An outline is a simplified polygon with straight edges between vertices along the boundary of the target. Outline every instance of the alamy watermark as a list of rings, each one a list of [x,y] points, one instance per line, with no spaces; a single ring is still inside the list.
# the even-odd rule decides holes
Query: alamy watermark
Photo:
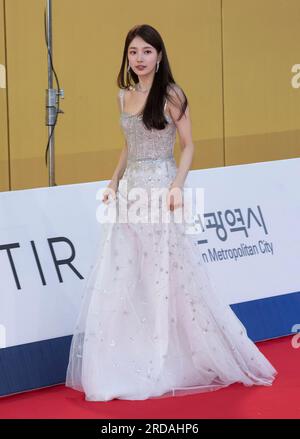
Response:
[[[292,332],[296,334],[292,337],[291,343],[293,348],[298,349],[300,346],[300,324],[294,324],[292,328]]]
[[[150,187],[152,188],[136,187],[132,188],[128,191],[126,180],[122,182],[122,187],[118,189],[117,194],[112,190],[110,190],[108,203],[104,207],[102,202],[98,207],[96,214],[97,221],[102,224],[105,223],[130,223],[134,224],[141,223],[151,223],[151,224],[176,222],[174,223],[184,223],[186,227],[195,225],[196,218],[204,214],[204,188],[174,188],[171,190],[165,187]],[[173,198],[174,202],[179,204],[174,210],[170,210],[167,201],[169,197]],[[102,201],[104,192],[108,188],[100,188],[97,192],[96,199]],[[197,232],[195,228],[186,233],[202,233],[197,228]]]

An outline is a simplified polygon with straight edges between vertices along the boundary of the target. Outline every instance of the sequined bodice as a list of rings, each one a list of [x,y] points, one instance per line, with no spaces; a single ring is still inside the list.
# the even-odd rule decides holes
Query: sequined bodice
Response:
[[[149,130],[144,126],[141,115],[135,115],[123,111],[124,90],[120,90],[120,95],[122,112],[120,116],[120,123],[124,132],[128,147],[128,161],[134,160],[157,159],[169,159],[173,157],[175,140],[176,138],[176,126],[170,116],[165,112],[165,116],[169,123],[166,126],[163,130],[153,129]]]
[[[119,183],[119,193],[124,196],[126,191],[130,191],[133,188],[145,188],[150,195],[152,188],[169,187],[174,180],[177,172],[177,167],[174,155],[174,147],[176,136],[176,126],[171,117],[165,111],[165,116],[169,123],[165,127],[163,130],[153,129],[149,130],[144,126],[141,115],[131,114],[123,111],[123,98],[124,90],[121,89],[119,93],[121,100],[121,108],[120,123],[124,132],[128,147],[127,163],[125,171]]]

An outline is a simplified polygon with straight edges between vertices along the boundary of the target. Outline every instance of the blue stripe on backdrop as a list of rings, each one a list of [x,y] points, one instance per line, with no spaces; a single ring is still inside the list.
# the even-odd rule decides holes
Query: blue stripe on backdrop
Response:
[[[237,316],[243,323],[247,329],[248,336],[254,341],[260,341],[292,334],[292,327],[296,324],[300,324],[300,291],[262,299],[249,301],[230,305]]]
[[[72,336],[66,336],[32,343],[0,349],[0,396],[21,392],[58,384],[64,383],[69,356],[70,345]],[[300,292],[282,295],[230,305],[234,312],[247,328],[248,335],[254,342],[283,336],[291,334],[293,325],[300,324]]]
[[[53,385],[65,382],[66,368],[68,361],[71,340],[72,336],[66,336],[11,347],[0,349],[0,396]]]

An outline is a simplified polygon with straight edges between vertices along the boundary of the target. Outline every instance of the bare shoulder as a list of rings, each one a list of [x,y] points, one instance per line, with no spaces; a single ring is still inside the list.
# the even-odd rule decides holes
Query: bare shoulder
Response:
[[[129,87],[127,88],[119,88],[118,91],[118,95],[117,93],[118,98],[120,98],[126,95],[131,93],[131,89]]]
[[[172,100],[177,102],[178,103],[183,103],[185,100],[185,94],[182,88],[179,84],[175,83],[171,83],[168,87],[168,94],[171,96]]]
[[[124,102],[127,102],[127,97],[128,93],[132,93],[131,92],[129,88],[119,88],[117,95],[117,99],[119,106],[120,110],[122,110],[122,104],[124,109]]]
[[[120,111],[122,111],[122,105],[124,93],[124,89],[120,88],[118,90],[117,96],[117,100],[118,106]]]
[[[180,116],[185,115],[185,118],[188,117],[188,113],[189,111],[187,99],[182,87],[176,83],[172,83],[168,85],[168,90],[167,108],[168,112],[171,116],[174,122],[177,124],[181,118]]]
[[[133,94],[134,90],[132,86],[127,87],[129,88],[124,88],[123,91],[123,99],[124,105],[129,103],[131,101]]]

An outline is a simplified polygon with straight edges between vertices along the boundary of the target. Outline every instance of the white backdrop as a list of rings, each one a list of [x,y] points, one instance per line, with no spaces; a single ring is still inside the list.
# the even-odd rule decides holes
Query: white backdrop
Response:
[[[107,185],[107,181],[0,193],[0,340],[0,347],[13,346],[72,334],[88,274],[92,265],[102,227],[96,220],[96,210],[100,202],[96,197],[99,188]],[[204,216],[201,220],[205,230],[199,235],[194,235],[196,240],[208,240],[198,246],[216,292],[229,304],[277,296],[300,291],[300,195],[299,190],[300,158],[252,164],[190,171],[185,186],[204,188]],[[210,226],[217,219],[218,224],[222,219],[227,235],[222,231]],[[72,257],[72,261],[58,266],[59,274],[53,261]],[[238,257],[232,257],[235,251]],[[236,221],[234,225],[232,212]],[[213,254],[218,257],[214,261]]]

